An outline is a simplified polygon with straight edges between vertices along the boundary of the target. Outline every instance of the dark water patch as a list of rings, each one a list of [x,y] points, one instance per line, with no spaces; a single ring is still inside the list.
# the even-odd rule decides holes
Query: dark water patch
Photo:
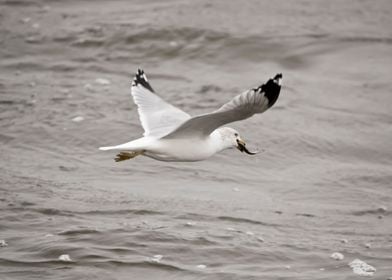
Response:
[[[215,242],[206,237],[202,237],[201,236],[193,238],[187,240],[187,244],[188,243],[198,246],[210,246],[217,245],[217,242]]]
[[[56,63],[52,65],[48,65],[48,70],[50,70],[58,72],[72,72],[81,67],[80,66],[80,65],[73,64],[69,63]]]
[[[16,104],[16,101],[14,100],[0,100],[0,105],[5,105],[9,106],[7,105],[12,105]]]
[[[114,253],[118,255],[135,255],[137,251],[129,248],[146,248],[149,246],[141,243],[125,242],[124,247],[103,246],[94,246],[93,248],[101,251]]]
[[[140,242],[136,242],[126,241],[125,243],[124,241],[124,246],[131,248],[147,248],[150,246],[148,245]]]
[[[259,225],[271,227],[279,227],[282,225],[270,223],[255,220],[246,218],[227,216],[219,216],[205,215],[193,213],[185,213],[187,214],[183,214],[175,216],[175,219],[179,219],[187,221],[207,221],[212,222],[223,221],[227,221],[235,223],[250,224],[255,225]]]
[[[217,219],[219,220],[228,221],[236,223],[241,223],[257,225],[270,226],[276,226],[278,225],[263,222],[250,219],[244,218],[235,217],[225,216],[218,216]]]
[[[76,34],[64,33],[58,33],[60,34],[56,34],[52,37],[51,38],[53,42],[57,42],[64,43],[75,41],[77,40],[77,36]]]
[[[19,204],[24,207],[29,206],[33,206],[37,204],[32,202],[27,201],[23,201]]]
[[[70,236],[89,234],[87,235],[95,234],[101,234],[102,232],[96,229],[86,228],[80,228],[78,229],[74,229],[62,231],[57,234],[59,235],[63,235]]]
[[[97,61],[97,57],[87,56],[83,57],[78,57],[73,59],[73,61],[75,61],[79,63],[89,63]],[[79,66],[80,68],[80,65],[76,65]]]
[[[392,44],[392,37],[379,37],[373,36],[375,37],[367,36],[341,36],[332,34],[322,33],[313,33],[311,34],[289,35],[279,35],[274,38],[280,38],[284,40],[292,38],[295,39],[306,40],[307,38],[312,39],[318,39],[313,43],[329,43],[327,42],[334,43],[338,42],[361,43],[381,43]]]
[[[219,245],[219,242],[214,241],[213,238],[217,237],[216,235],[209,233],[210,234],[205,233],[207,234],[201,234],[204,236],[194,236],[192,233],[192,236],[188,236],[187,234],[183,234],[183,235],[177,237],[173,235],[167,234],[169,239],[173,239],[173,241],[178,243],[179,244],[189,246],[215,246]],[[226,235],[225,237],[225,241],[227,241],[231,237]],[[189,232],[193,232],[193,228],[189,228]],[[201,227],[197,229],[198,230],[202,229],[201,228]]]
[[[359,175],[351,176],[346,176],[345,180],[348,180],[351,184],[355,185],[359,185],[363,182],[370,186],[378,186],[389,185],[392,180],[392,175],[388,174],[384,174],[380,173],[380,174]],[[383,210],[384,206],[379,206],[381,207],[376,210],[383,212],[382,211],[386,211],[386,208]]]
[[[61,165],[59,166],[59,170],[66,172],[72,172],[77,170],[79,168],[75,167],[69,167]]]
[[[14,279],[23,280],[21,279],[36,280],[49,279],[51,278],[46,278],[44,277],[49,277],[53,274],[52,273],[47,271],[45,268],[35,269],[18,267],[13,269],[7,268],[2,274],[2,280],[16,280]]]
[[[375,43],[392,44],[392,38],[388,37],[364,37],[359,36],[355,37],[339,37],[336,39],[343,42],[358,43]]]
[[[79,258],[78,257],[78,261],[89,262],[98,262],[107,260],[107,257],[101,255],[95,254],[86,254]]]
[[[23,212],[23,211],[40,213],[45,215],[52,216],[63,216],[72,217],[78,215],[84,216],[87,215],[91,215],[95,216],[106,215],[110,216],[112,215],[116,216],[133,215],[141,216],[150,215],[165,215],[165,213],[151,210],[136,209],[134,210],[130,209],[108,210],[99,210],[79,211],[75,211],[63,210],[51,208],[17,207],[12,207],[8,210],[15,212]]]
[[[307,252],[312,252],[313,248],[312,245],[306,242],[302,242],[297,240],[295,240],[294,243],[290,243],[291,241],[287,242],[289,243],[283,243],[279,245],[286,248],[289,248],[299,253],[299,254],[303,254]],[[286,257],[282,255],[282,259]],[[289,260],[288,258],[287,260]]]
[[[188,27],[180,28],[176,27],[168,29],[162,29],[156,28],[139,26],[139,30],[134,30],[135,32],[131,34],[127,34],[123,37],[121,36],[126,44],[137,44],[142,42],[151,41],[172,42],[177,43],[172,47],[181,47],[175,39],[181,39],[188,42],[196,40],[202,37],[204,37],[211,42],[215,41],[220,40],[228,36],[228,34],[224,33]],[[119,40],[113,40],[113,43],[115,43]]]
[[[5,144],[15,139],[15,137],[9,135],[1,134],[0,135],[0,142],[4,144]]]
[[[209,221],[217,219],[213,216],[200,214],[194,213],[183,213],[185,214],[180,214],[175,216],[174,218],[177,219],[189,221]]]
[[[30,214],[34,213],[38,213],[50,216],[65,216],[70,217],[74,216],[74,214],[68,211],[66,211],[50,208],[39,208],[19,207],[13,207],[13,205],[10,205],[9,209],[8,207],[8,210],[14,212],[12,213],[19,212],[27,212]]]
[[[28,6],[39,6],[40,4],[38,2],[29,0],[4,0],[0,2],[0,4],[11,6],[19,6],[23,7]]]
[[[324,33],[311,33],[313,34],[309,34],[297,36],[295,37],[301,38],[305,37],[317,39],[321,39],[328,38],[329,36],[328,34]]]
[[[316,215],[307,213],[298,213],[294,215],[299,216],[312,218],[316,217]]]
[[[369,209],[356,211],[352,212],[352,215],[358,216],[375,215],[379,215],[388,216],[392,214],[392,211],[385,209],[387,208],[381,207],[380,208],[374,209]]]
[[[154,230],[142,231],[135,232],[132,237],[139,242],[143,242],[166,243],[168,244],[173,243],[177,243],[182,242],[180,243],[186,242],[186,239],[176,236],[176,235],[156,230],[155,228]]]
[[[69,266],[74,265],[77,263],[75,262],[65,262],[58,260],[49,260],[45,259],[37,260],[25,260],[19,259],[5,258],[1,258],[0,256],[0,264],[2,265],[17,266],[26,267],[24,266],[44,267],[51,265],[64,265]]]
[[[221,92],[222,90],[222,88],[218,86],[209,84],[210,85],[205,85],[201,86],[199,90],[196,91],[196,93],[207,94],[205,93],[217,92]]]
[[[289,55],[281,58],[278,61],[281,65],[289,69],[291,69],[302,68],[310,64],[310,63],[306,61],[304,57],[296,55]]]
[[[31,210],[36,212],[39,213],[50,216],[64,216],[71,217],[75,215],[71,212],[52,208],[29,208],[24,210]]]
[[[45,69],[45,67],[43,63],[34,62],[30,61],[16,61],[14,62],[3,62],[2,65],[3,67],[8,68],[13,70],[17,70],[24,69],[22,70],[26,72],[31,71],[41,71]]]
[[[358,230],[356,230],[340,228],[341,229],[329,229],[328,232],[333,234],[338,235],[344,236],[348,239],[359,236]],[[372,238],[383,238],[386,236],[388,236],[388,233],[383,233],[371,232],[372,228],[363,229],[365,230],[369,230],[369,232],[361,231],[360,234],[361,237]]]
[[[94,263],[94,265],[101,265],[110,264],[119,267],[124,266],[129,267],[133,267],[148,268],[156,270],[169,271],[175,272],[176,271],[180,272],[181,271],[187,271],[187,270],[176,265],[163,262],[156,262],[145,260],[147,261],[132,261],[110,260],[106,260],[108,261]]]
[[[95,215],[119,215],[121,216],[129,214],[141,216],[148,215],[163,215],[166,213],[152,210],[138,209],[120,209],[118,210],[95,210],[83,212],[77,212],[78,214]]]
[[[17,105],[15,106],[22,105],[24,107],[31,107],[35,104],[28,100],[18,99],[9,100],[7,99],[2,99],[4,100],[0,100],[0,106],[4,105],[5,106],[12,106]]]

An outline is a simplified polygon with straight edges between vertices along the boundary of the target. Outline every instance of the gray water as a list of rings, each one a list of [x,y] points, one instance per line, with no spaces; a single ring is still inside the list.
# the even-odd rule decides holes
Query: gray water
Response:
[[[0,237],[5,243],[0,249],[0,279],[359,279],[347,264],[358,257],[378,270],[371,279],[392,278],[392,93],[392,1],[386,1],[103,1],[85,1],[1,0],[0,5]],[[229,149],[206,161],[193,163],[164,163],[141,157],[121,163],[114,163],[114,153],[97,151],[98,147],[122,143],[139,137],[143,133],[130,92],[130,80],[139,66],[145,70],[154,89],[166,100],[192,114],[213,111],[242,91],[259,85],[277,73],[283,72],[283,86],[279,100],[270,111],[234,125],[251,148],[265,151],[253,157]],[[334,251],[346,256],[340,261],[329,258]],[[64,254],[69,255],[71,262],[58,260]]]

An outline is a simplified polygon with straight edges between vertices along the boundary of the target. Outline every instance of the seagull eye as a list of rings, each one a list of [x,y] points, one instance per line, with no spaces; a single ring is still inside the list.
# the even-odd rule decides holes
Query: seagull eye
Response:
[[[236,136],[234,137],[238,137],[238,133],[233,134]]]

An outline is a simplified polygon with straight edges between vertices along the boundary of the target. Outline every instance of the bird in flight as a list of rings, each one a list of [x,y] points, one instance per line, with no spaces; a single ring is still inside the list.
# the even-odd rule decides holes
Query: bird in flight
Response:
[[[112,150],[118,151],[115,162],[127,160],[141,155],[162,161],[170,161],[187,162],[204,160],[221,151],[230,148],[236,148],[242,152],[252,155],[257,153],[249,151],[237,131],[223,125],[248,118],[255,114],[262,113],[274,105],[278,98],[281,88],[282,74],[278,74],[259,87],[250,89],[236,96],[217,110],[213,112],[192,117],[187,113],[163,100],[157,95],[151,86],[143,70],[139,69],[132,82],[131,92],[134,101],[138,108],[139,119],[144,130],[143,137],[120,145],[98,148],[103,151]]]

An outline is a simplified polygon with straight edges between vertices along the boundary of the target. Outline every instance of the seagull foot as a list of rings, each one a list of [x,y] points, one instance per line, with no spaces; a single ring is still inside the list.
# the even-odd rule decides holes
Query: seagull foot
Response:
[[[129,152],[121,152],[118,154],[116,156],[114,160],[117,162],[118,162],[131,159],[135,157],[144,153],[144,151],[131,151]]]

